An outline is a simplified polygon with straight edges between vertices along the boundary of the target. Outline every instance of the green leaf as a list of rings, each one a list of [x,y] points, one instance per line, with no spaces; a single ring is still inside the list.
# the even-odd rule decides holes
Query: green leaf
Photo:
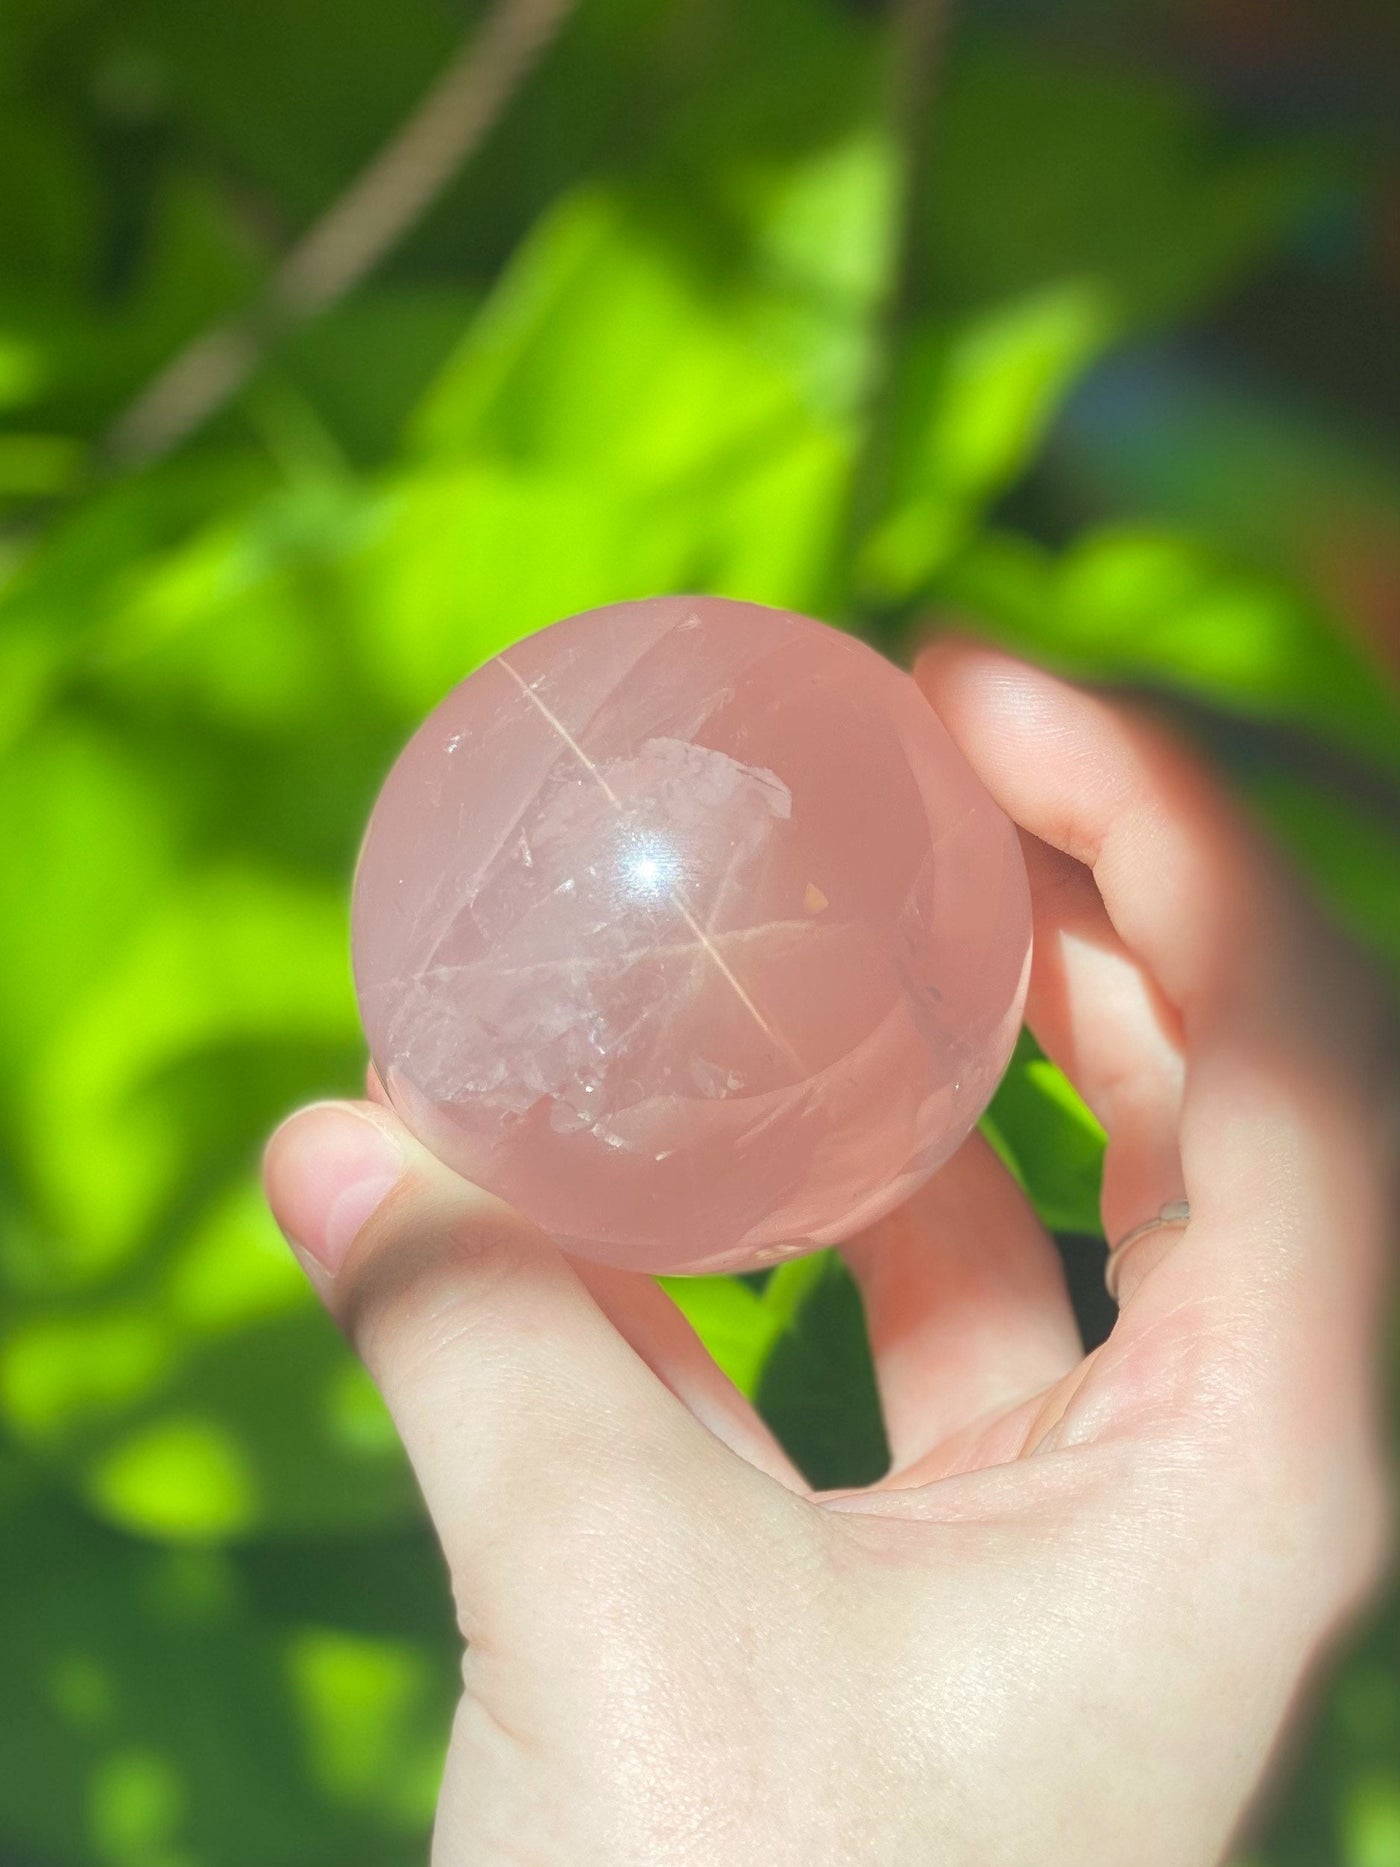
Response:
[[[750,347],[707,299],[687,260],[620,202],[592,192],[571,196],[539,226],[483,309],[459,352],[427,395],[414,425],[418,445],[429,453],[490,453],[523,465],[582,468],[616,486],[663,483],[730,449],[739,437],[770,429],[796,412],[794,392],[783,373]]]
[[[718,1366],[743,1393],[752,1397],[784,1318],[746,1283],[733,1276],[699,1276],[695,1277],[666,1277],[658,1280],[694,1328]]]
[[[0,1850],[7,1860],[43,1859],[100,1867],[384,1867],[412,1842],[421,1857],[451,1708],[460,1686],[446,1615],[429,1627],[354,1626],[323,1591],[286,1619],[269,1619],[236,1564],[215,1552],[146,1550],[33,1488],[4,1504],[0,1535],[0,1590],[25,1610],[0,1618],[0,1753]],[[398,1587],[440,1602],[436,1562],[424,1544],[410,1566],[393,1565]],[[277,1559],[283,1569],[315,1570],[318,1551],[290,1545]],[[380,1572],[373,1538],[361,1545],[360,1576]],[[344,1564],[332,1543],[318,1554],[331,1573]]]
[[[1351,742],[1400,764],[1400,711],[1364,659],[1316,607],[1286,586],[1232,567],[1190,539],[1128,526],[1090,536],[1067,555],[1060,573],[1057,610],[1061,638],[1067,652],[1113,659],[1120,671],[1162,680],[1241,710],[1288,717],[1313,726],[1331,739]]]
[[[413,1520],[421,1505],[403,1452],[368,1379],[322,1316],[308,1312],[239,1328],[199,1343],[158,1395],[121,1415],[114,1412],[50,1459],[94,1510],[123,1529],[161,1542],[216,1544],[260,1535],[359,1530]]]
[[[35,99],[13,96],[0,119],[0,175],[22,179],[22,183],[0,187],[0,276],[11,291],[17,280],[40,281],[51,291],[73,286],[82,278],[94,238],[97,202],[97,177],[80,140],[60,115]]]
[[[344,1046],[352,1056],[358,1048],[358,1025],[349,978],[345,905],[339,894],[298,887],[244,869],[204,874],[187,872],[179,889],[159,900],[108,974],[75,999],[35,1057],[25,1104],[16,1117],[16,1150],[51,1233],[48,1261],[29,1267],[37,1287],[89,1286],[144,1249],[172,1210],[208,1181],[216,1162],[228,1173],[237,1136],[199,1135],[216,1069],[206,1060],[203,1085],[186,1080],[180,1066],[221,1046],[246,1044]]]
[[[1141,526],[1112,526],[1082,538],[1057,559],[1023,539],[990,532],[972,544],[938,577],[937,592],[944,603],[979,620],[997,640],[1080,677],[1163,686],[1242,715],[1297,724],[1394,770],[1400,768],[1400,703],[1372,665],[1318,606],[1280,580],[1238,566],[1187,536]]]
[[[160,1389],[183,1349],[168,1321],[146,1303],[120,1300],[96,1309],[38,1313],[14,1323],[0,1340],[0,1408],[14,1440],[40,1447],[62,1442],[115,1412],[122,1415]]]
[[[11,304],[10,316],[15,328],[44,346],[51,386],[39,405],[59,428],[76,427],[87,433],[110,420],[184,346],[214,323],[241,312],[266,276],[266,256],[224,191],[193,169],[157,168],[147,225],[130,255],[134,269],[113,303],[79,297],[62,301],[56,311],[51,297],[36,297]]]
[[[1347,1867],[1400,1867],[1400,1770],[1367,1772],[1349,1785],[1345,1805],[1344,1826]]]
[[[928,289],[940,302],[978,306],[1017,297],[1069,276],[1098,279],[1133,323],[1178,319],[1206,296],[1231,284],[1313,206],[1337,164],[1312,146],[1237,144],[1219,135],[1209,103],[1185,86],[1119,61],[1062,57],[1019,32],[986,33],[952,63],[934,121],[927,210]]]
[[[379,531],[357,561],[362,601],[354,619],[356,650],[373,689],[411,723],[484,659],[536,628],[583,608],[683,585],[688,541],[684,516],[619,496],[587,475],[555,473],[495,461],[471,465],[433,466],[405,477],[385,494]]]
[[[150,898],[168,886],[177,847],[178,811],[121,735],[70,718],[57,721],[0,761],[0,920],[4,928],[4,964],[0,966],[0,1023],[6,1029],[10,1091],[26,1089],[37,1059],[59,1025],[116,965],[149,911]]]
[[[273,370],[302,389],[344,452],[356,463],[372,465],[393,459],[405,421],[454,351],[477,308],[477,296],[460,288],[394,285],[365,289],[298,332],[274,354]]]
[[[169,1264],[150,1255],[119,1293],[22,1306],[0,1334],[0,1425],[52,1477],[118,1527],[161,1542],[215,1544],[249,1536],[367,1527],[417,1516],[417,1494],[396,1436],[370,1380],[320,1313],[253,1186],[239,1189],[246,1216],[211,1255],[208,1228]]]
[[[274,0],[242,0],[238,11],[197,20],[180,4],[150,4],[141,17],[140,40],[150,71],[149,84],[174,94],[186,114],[253,190],[266,191],[297,226],[324,209],[411,110],[453,50],[462,26],[428,0],[401,0],[391,34],[375,9],[341,0],[305,0],[291,9]]]
[[[114,617],[149,576],[163,573],[166,553],[183,544],[215,513],[220,534],[226,534],[254,495],[267,487],[267,472],[247,459],[216,454],[95,488],[71,510],[59,513],[48,529],[12,557],[0,557],[0,753],[5,753],[85,676],[93,650],[101,650]]]
[[[785,1262],[765,1278],[761,1291],[735,1276],[661,1279],[723,1371],[751,1399],[809,1481],[822,1488],[870,1483],[888,1467],[889,1454],[858,1290],[838,1254],[825,1250]]]
[[[218,1421],[196,1413],[156,1420],[125,1435],[95,1459],[85,1481],[88,1496],[97,1511],[124,1527],[159,1538],[205,1543],[244,1533],[258,1520],[258,1500],[254,1477],[237,1438]]]
[[[80,485],[86,462],[86,451],[80,443],[66,436],[46,433],[12,433],[0,435],[0,498],[45,498],[72,492]]]
[[[873,594],[884,600],[910,596],[967,536],[976,516],[1030,461],[1060,403],[1088,362],[1106,346],[1115,323],[1106,291],[1088,282],[1068,282],[1048,288],[975,317],[950,334],[926,329],[908,345],[896,386],[897,421],[889,507],[861,552],[860,575]]]
[[[1102,1128],[1062,1072],[1023,1041],[981,1124],[989,1139],[1016,1173],[1046,1226],[1055,1232],[1100,1234],[1099,1199],[1105,1136]]]
[[[200,526],[146,562],[110,579],[101,634],[90,649],[92,672],[129,706],[184,727],[191,717],[234,733],[287,736],[331,724],[346,703],[346,623],[356,613],[359,598],[350,570],[356,554],[374,535],[379,507],[360,485],[318,474],[272,493],[227,519]]]
[[[845,428],[815,426],[784,447],[756,448],[750,459],[733,463],[729,474],[716,473],[713,489],[704,500],[702,521],[691,523],[695,572],[685,580],[691,587],[806,613],[833,616],[838,599],[838,556],[853,457],[853,439]]]
[[[292,1695],[303,1725],[313,1780],[340,1803],[376,1814],[398,1814],[405,1827],[426,1827],[433,1815],[441,1771],[436,1745],[429,1742],[423,1711],[435,1702],[439,1670],[430,1655],[404,1642],[314,1627],[301,1630],[291,1643],[288,1664]]]
[[[881,309],[897,257],[896,240],[900,185],[897,154],[887,129],[863,122],[856,131],[798,160],[740,170],[727,184],[726,197],[753,235],[745,276],[735,280],[729,318],[758,352],[779,362],[791,375],[807,407],[817,415],[836,422],[860,414],[876,363]]]
[[[0,409],[8,410],[22,405],[35,395],[41,386],[45,375],[43,351],[39,344],[0,329]]]
[[[889,1454],[859,1293],[841,1258],[833,1252],[822,1252],[778,1267],[764,1290],[764,1300],[779,1311],[783,1325],[773,1341],[754,1394],[758,1409],[808,1481],[820,1489],[870,1484],[888,1469]]]

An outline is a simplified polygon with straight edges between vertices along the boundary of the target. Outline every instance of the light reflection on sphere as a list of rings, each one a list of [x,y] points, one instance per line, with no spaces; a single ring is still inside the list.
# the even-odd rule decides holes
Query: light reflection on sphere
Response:
[[[396,1109],[432,1151],[586,1258],[653,1271],[746,1268],[841,1239],[894,1207],[955,1150],[987,1104],[1017,1037],[1030,960],[1030,898],[1016,831],[970,770],[909,676],[853,637],[795,614],[722,599],[674,597],[610,606],[555,624],[486,663],[442,700],[396,762],[376,804],[357,871],[354,906],[355,981],[372,1056]]]

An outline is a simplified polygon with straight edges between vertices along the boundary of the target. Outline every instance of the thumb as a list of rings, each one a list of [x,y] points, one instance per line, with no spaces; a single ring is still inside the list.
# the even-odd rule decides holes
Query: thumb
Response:
[[[702,1429],[615,1330],[552,1242],[512,1209],[456,1176],[422,1148],[389,1110],[374,1103],[317,1104],[288,1118],[268,1144],[263,1172],[269,1204],[319,1293],[360,1354],[389,1407],[414,1468],[464,1603],[491,1584],[493,1565],[515,1568],[535,1533],[552,1540],[571,1522],[586,1532],[593,1512],[615,1521],[622,1496],[693,1453]]]

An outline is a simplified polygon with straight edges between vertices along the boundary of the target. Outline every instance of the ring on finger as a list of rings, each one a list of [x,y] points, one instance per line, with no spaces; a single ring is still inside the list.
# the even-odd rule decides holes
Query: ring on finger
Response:
[[[1110,1248],[1104,1270],[1105,1283],[1111,1297],[1117,1303],[1121,1268],[1128,1251],[1145,1237],[1166,1229],[1184,1229],[1190,1222],[1190,1203],[1183,1198],[1170,1201],[1162,1206],[1157,1214],[1133,1227]]]

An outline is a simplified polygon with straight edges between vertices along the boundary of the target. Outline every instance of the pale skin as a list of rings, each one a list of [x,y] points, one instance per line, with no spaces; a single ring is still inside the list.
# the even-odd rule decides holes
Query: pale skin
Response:
[[[1190,754],[1142,716],[987,649],[945,639],[920,661],[917,678],[984,782],[1022,829],[1034,894],[1036,948],[1027,1019],[1109,1131],[1102,1218],[1111,1239],[1185,1195],[1190,1227],[1150,1234],[1123,1261],[1118,1322],[1104,1347],[1084,1357],[1053,1245],[992,1151],[976,1136],[909,1206],[845,1249],[864,1296],[893,1456],[891,1476],[864,1493],[814,1496],[656,1284],[569,1263],[529,1223],[431,1160],[378,1098],[303,1110],[269,1144],[268,1197],[317,1288],[381,1388],[418,1475],[453,1581],[465,1643],[464,1682],[438,1811],[434,1867],[1061,1867],[1211,1867],[1237,1838],[1322,1657],[1383,1572],[1390,1514],[1377,1371],[1395,1213],[1396,1096],[1389,1020],[1379,988],[1239,810]]]

